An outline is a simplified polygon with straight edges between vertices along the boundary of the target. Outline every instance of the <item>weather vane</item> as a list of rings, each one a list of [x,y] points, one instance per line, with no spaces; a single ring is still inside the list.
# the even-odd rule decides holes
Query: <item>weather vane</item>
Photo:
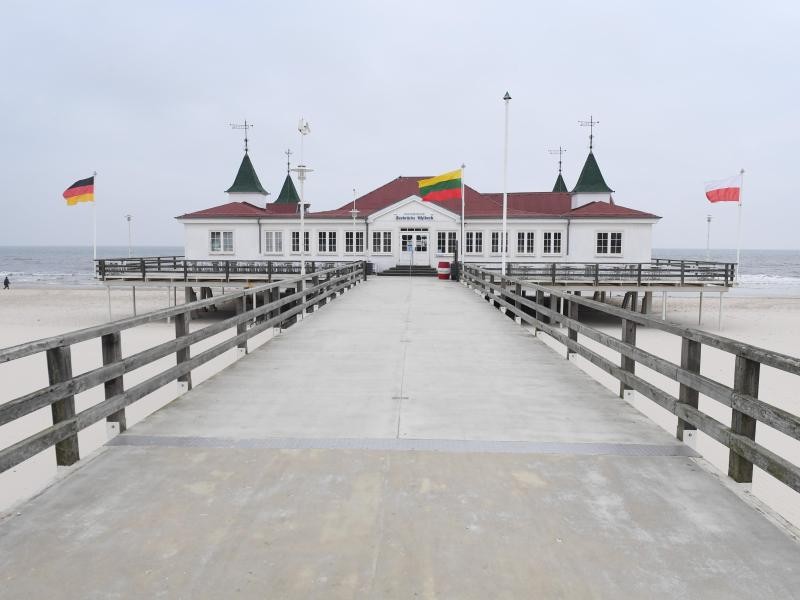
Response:
[[[288,149],[284,152],[287,156],[287,174],[289,174],[291,169],[290,168],[290,158],[293,153],[290,149]]]
[[[579,126],[587,126],[590,128],[589,143],[589,149],[591,153],[593,146],[593,130],[594,126],[598,125],[599,121],[592,120],[594,116],[590,115],[590,119],[587,121],[579,121]]]
[[[230,123],[230,128],[237,130],[244,130],[244,143],[245,153],[248,153],[248,130],[254,127],[253,123],[248,123],[246,119],[243,124]]]
[[[559,145],[558,149],[548,149],[549,154],[554,155],[559,155],[558,166],[558,173],[561,174],[562,172],[562,157],[566,150],[566,149]]]

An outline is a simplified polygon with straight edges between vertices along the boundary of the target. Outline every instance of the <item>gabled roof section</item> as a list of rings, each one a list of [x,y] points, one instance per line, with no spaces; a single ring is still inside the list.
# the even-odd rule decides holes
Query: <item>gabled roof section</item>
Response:
[[[225,193],[255,193],[267,195],[267,191],[263,187],[260,182],[247,152],[246,152],[243,158],[235,179],[231,187]]]
[[[248,202],[231,202],[222,205],[182,215],[176,218],[180,219],[189,218],[244,218],[261,217],[266,215],[266,211],[262,208]]]
[[[565,183],[561,173],[559,172],[557,179],[553,188],[552,192],[567,193],[569,191]]]
[[[605,182],[596,160],[591,150],[588,155],[575,187],[572,191],[573,194],[578,193],[608,193],[613,192]]]
[[[276,200],[271,204],[291,204],[300,205],[300,199],[290,174],[287,173],[284,183]]]
[[[565,216],[572,217],[599,218],[631,218],[654,219],[662,218],[653,214],[602,201],[593,201],[569,211]]]

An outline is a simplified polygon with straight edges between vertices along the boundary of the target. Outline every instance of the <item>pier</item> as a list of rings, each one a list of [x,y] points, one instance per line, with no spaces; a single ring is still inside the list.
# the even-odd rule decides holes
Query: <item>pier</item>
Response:
[[[365,263],[354,263],[226,294],[238,307],[235,315],[190,333],[187,326],[193,312],[221,299],[206,299],[1,351],[0,363],[45,352],[52,385],[0,406],[0,425],[52,406],[53,426],[0,452],[1,472],[54,445],[56,461],[71,468],[47,489],[0,520],[0,597],[61,597],[334,598],[624,598],[795,597],[800,585],[800,546],[795,532],[741,492],[756,466],[799,492],[800,467],[757,443],[757,423],[800,440],[800,418],[757,397],[761,366],[800,375],[800,360],[657,319],[533,282],[465,264],[461,283],[425,278],[368,278]],[[175,321],[175,340],[126,357],[120,341],[127,330],[167,316]],[[681,338],[684,351],[678,365],[636,347],[637,327],[659,327]],[[176,385],[180,397],[131,428],[126,428],[124,408],[162,385]],[[728,475],[714,471],[683,439],[693,430],[704,431],[731,449]],[[734,381],[718,383],[701,374],[701,348],[707,345],[737,356]],[[104,418],[123,431],[92,457],[80,457],[77,431]],[[73,376],[68,347],[89,340],[102,344],[104,366]],[[679,417],[677,431],[666,433],[629,404],[633,392],[648,398]],[[242,358],[207,381],[192,387],[191,369],[235,347]],[[164,356],[175,356],[174,366],[127,390],[122,375]],[[575,366],[578,355],[620,380],[620,389],[612,392]],[[716,421],[697,407],[700,393],[731,407],[731,426]],[[76,414],[73,395],[98,384],[105,387],[106,401]],[[585,317],[594,310],[620,320],[620,337],[597,330]],[[678,396],[643,379],[636,365],[656,371],[680,385]],[[248,349],[248,340],[271,327],[281,332],[257,350]],[[197,354],[193,345],[227,329],[231,337]],[[619,353],[618,362],[599,355],[586,341],[598,342]],[[539,339],[544,335],[561,345],[560,354]]]

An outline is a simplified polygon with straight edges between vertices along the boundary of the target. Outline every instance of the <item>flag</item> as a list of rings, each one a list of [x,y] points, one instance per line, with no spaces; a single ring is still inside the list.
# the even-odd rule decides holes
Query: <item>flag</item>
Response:
[[[741,176],[737,175],[726,179],[706,183],[705,189],[705,193],[708,200],[713,203],[718,202],[740,202]]]
[[[419,194],[424,201],[434,201],[456,199],[461,199],[461,190],[462,170],[458,169],[435,177],[418,181],[419,189]]]
[[[82,202],[94,202],[94,176],[77,181],[64,191],[63,196],[66,200],[69,206]]]

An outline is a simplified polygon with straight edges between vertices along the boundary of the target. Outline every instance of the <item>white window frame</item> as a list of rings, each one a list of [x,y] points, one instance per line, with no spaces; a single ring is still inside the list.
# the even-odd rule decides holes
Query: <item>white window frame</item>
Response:
[[[393,242],[392,237],[392,232],[384,230],[376,230],[372,232],[372,238],[373,244],[371,254],[384,255],[391,255]],[[376,236],[378,239],[378,245],[375,244]]]
[[[624,257],[624,231],[616,230],[595,230],[595,256],[600,257]],[[601,252],[598,248],[598,237],[603,234],[607,236],[606,241],[606,252]],[[619,252],[612,252],[612,235],[619,235]]]
[[[295,230],[291,232],[290,239],[290,253],[296,255],[300,254],[299,248],[300,230]],[[305,250],[304,254],[310,254],[310,233],[309,229],[304,231],[305,243]]]
[[[355,254],[363,254],[365,247],[364,243],[365,241],[365,231],[355,231]]]
[[[268,230],[263,232],[264,238],[263,254],[268,254],[273,255],[283,254],[283,230]]]
[[[536,256],[536,231],[527,230],[516,231],[516,256]],[[520,251],[520,242],[522,242],[522,251]]]
[[[344,233],[344,254],[355,254],[355,241],[356,233],[359,233],[351,230],[346,230]]]
[[[337,234],[337,230],[317,230],[317,244],[318,254],[330,255],[334,255],[338,253]],[[323,247],[323,243],[321,243],[324,239],[324,250]]]
[[[502,230],[496,230],[490,232],[490,238],[489,251],[490,255],[499,256],[502,254],[501,245],[502,234]],[[506,255],[508,255],[508,240],[511,236],[507,234],[505,242],[506,250]],[[494,249],[496,246],[497,250]]]
[[[476,255],[483,255],[483,231],[465,231],[465,254]]]
[[[235,239],[233,230],[209,230],[208,242],[209,254],[218,255],[228,255],[235,254]],[[218,234],[220,246],[218,250],[213,250],[213,234]],[[230,250],[225,249],[226,243],[225,245],[226,233],[230,238]]]
[[[564,236],[562,230],[550,230],[542,232],[542,252],[543,256],[559,256],[563,255],[563,242]],[[547,249],[547,239],[549,235],[551,248],[549,252]],[[555,250],[556,240],[558,240],[558,250]]]

